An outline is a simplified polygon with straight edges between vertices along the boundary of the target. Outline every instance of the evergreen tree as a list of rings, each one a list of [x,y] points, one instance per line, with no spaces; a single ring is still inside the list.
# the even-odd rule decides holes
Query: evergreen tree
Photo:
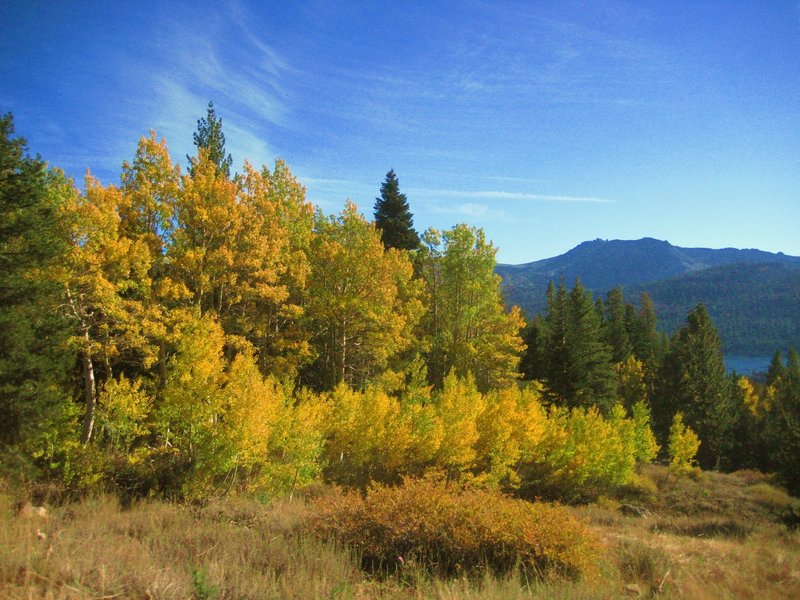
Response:
[[[637,358],[646,364],[660,358],[661,343],[658,331],[654,306],[652,301],[647,293],[642,293],[638,315],[632,305],[626,305],[625,310],[626,325],[628,330],[628,336],[632,351]]]
[[[702,442],[697,459],[702,468],[718,468],[726,460],[730,442],[729,436],[736,415],[732,405],[730,383],[725,371],[719,336],[705,307],[700,303],[687,317],[686,325],[674,335],[669,353],[664,362],[656,410],[662,427],[679,411],[683,413],[687,424],[697,433]]]
[[[775,354],[774,354],[768,369],[767,374],[766,383],[768,386],[773,385],[782,378],[785,372],[785,368],[780,350],[776,350]]]
[[[546,331],[546,372],[545,383],[552,398],[557,402],[565,402],[569,407],[598,405],[604,410],[610,409],[615,399],[616,377],[611,360],[611,350],[603,336],[602,321],[590,294],[577,279],[572,291],[568,292],[563,282],[556,288],[551,284],[548,293],[548,311],[545,319]]]
[[[766,417],[766,444],[770,451],[768,467],[776,470],[791,493],[795,495],[800,494],[800,357],[794,349],[790,349],[786,365],[780,369],[780,373],[769,386],[767,391],[770,396],[770,406]],[[776,358],[773,363],[779,358],[776,352]]]
[[[387,249],[392,248],[410,250],[418,248],[420,243],[420,238],[413,226],[413,218],[405,195],[399,192],[399,182],[394,171],[390,170],[387,174],[385,180],[381,186],[381,197],[376,199],[374,210],[375,223],[381,232],[381,239]]]
[[[198,154],[202,148],[207,153],[209,160],[216,165],[217,174],[230,179],[230,168],[232,164],[232,158],[230,154],[225,155],[225,136],[222,130],[222,120],[216,116],[213,102],[209,101],[206,118],[199,119],[197,123],[197,132],[193,133],[194,145],[198,148]],[[190,163],[189,171],[193,174],[195,165],[187,154],[187,159]]]
[[[605,306],[604,336],[606,342],[610,347],[612,351],[612,362],[617,363],[623,362],[632,354],[632,349],[626,324],[626,310],[622,290],[619,286],[611,290],[608,294]]]
[[[14,136],[13,118],[10,113],[0,117],[0,444],[14,444],[38,431],[43,420],[62,399],[59,385],[64,383],[68,361],[67,354],[59,351],[66,334],[65,324],[56,313],[55,308],[60,300],[57,289],[46,275],[47,268],[62,260],[67,251],[66,237],[58,220],[64,190],[72,185],[61,173],[47,170],[45,163],[38,157],[28,156],[26,140]]]
[[[638,312],[632,304],[625,304],[625,321],[632,352],[634,357],[641,363],[643,370],[643,380],[646,390],[647,398],[652,399],[655,395],[662,363],[669,347],[669,339],[666,333],[657,331],[657,320],[653,303],[651,299],[647,293],[642,293]],[[654,414],[654,423],[658,424],[658,416]],[[671,425],[667,421],[664,425],[665,430]]]
[[[533,320],[529,322],[523,331],[522,337],[526,347],[521,359],[520,368],[524,380],[532,380],[543,381],[546,375],[546,326],[542,315],[537,315]]]

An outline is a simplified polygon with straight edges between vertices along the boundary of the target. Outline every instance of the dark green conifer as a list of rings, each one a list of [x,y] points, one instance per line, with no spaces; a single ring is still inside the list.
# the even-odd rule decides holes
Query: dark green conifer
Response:
[[[537,315],[533,320],[528,323],[523,331],[522,335],[526,348],[521,358],[520,367],[524,380],[532,380],[543,381],[546,376],[546,359],[547,353],[546,326],[541,315]]]
[[[782,378],[786,370],[780,350],[776,350],[774,354],[768,369],[766,383],[768,385],[773,385]]]
[[[381,230],[381,238],[386,248],[392,248],[410,250],[418,248],[420,243],[420,238],[413,226],[413,219],[406,196],[399,191],[399,182],[393,169],[387,173],[385,180],[381,186],[381,197],[377,198],[374,207],[374,214],[376,226]]]
[[[670,351],[665,360],[658,397],[658,408],[654,407],[654,413],[659,413],[662,426],[666,420],[679,411],[684,414],[685,421],[700,437],[701,445],[697,455],[698,462],[702,468],[718,468],[725,465],[727,451],[730,445],[730,433],[735,416],[729,379],[726,375],[719,336],[705,307],[701,303],[688,314],[686,323],[673,337]]]
[[[584,289],[580,281],[576,280],[572,291],[568,292],[563,282],[556,288],[551,284],[548,293],[548,311],[545,319],[546,343],[544,347],[546,374],[544,378],[549,393],[555,402],[565,402],[569,407],[597,405],[605,411],[613,405],[616,389],[616,378],[611,361],[611,350],[603,338],[602,322],[590,293]]]
[[[604,339],[612,351],[612,362],[617,363],[623,362],[633,353],[626,324],[626,310],[622,290],[619,286],[609,291],[605,305]]]
[[[61,300],[56,287],[41,274],[48,266],[61,259],[66,251],[66,231],[59,222],[60,191],[72,185],[61,172],[49,172],[43,160],[28,155],[26,140],[14,136],[13,116],[7,114],[0,117],[0,450],[34,434],[62,398],[60,386],[66,383],[68,353],[64,350],[65,326],[56,309]]]
[[[766,417],[766,444],[769,450],[769,468],[776,470],[792,495],[800,495],[800,357],[794,349],[789,349],[786,367],[781,366],[780,373],[771,384],[774,394],[771,407]],[[779,358],[776,353],[775,363]]]
[[[197,132],[193,133],[194,145],[199,149],[204,149],[208,154],[209,159],[217,166],[217,173],[229,178],[232,159],[230,154],[225,155],[225,136],[222,130],[222,120],[216,116],[213,102],[209,101],[207,109],[207,117],[197,120]],[[187,156],[190,164],[189,171],[193,174],[193,168],[191,164],[191,157]]]

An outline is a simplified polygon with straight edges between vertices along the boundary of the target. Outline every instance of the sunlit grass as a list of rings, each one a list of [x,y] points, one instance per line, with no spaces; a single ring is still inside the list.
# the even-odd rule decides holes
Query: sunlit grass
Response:
[[[711,598],[800,598],[800,533],[783,525],[774,507],[797,502],[765,480],[756,481],[740,475],[701,474],[696,480],[666,480],[660,467],[651,467],[642,475],[659,484],[649,508],[653,514],[642,518],[621,513],[619,506],[641,496],[634,490],[619,499],[603,498],[599,503],[570,509],[600,541],[602,550],[592,576],[574,579],[555,572],[532,575],[524,569],[514,568],[498,572],[481,566],[445,575],[415,564],[377,574],[362,570],[362,555],[335,538],[322,539],[304,534],[314,504],[301,494],[292,500],[261,501],[233,497],[195,505],[143,500],[123,509],[113,496],[101,496],[49,505],[47,519],[20,517],[19,501],[27,499],[25,491],[0,492],[0,597],[70,599],[109,598],[355,598],[503,598],[611,598],[620,597]],[[705,501],[688,511],[695,497]],[[670,512],[666,500],[674,500],[676,509]],[[321,487],[314,496],[328,493]]]

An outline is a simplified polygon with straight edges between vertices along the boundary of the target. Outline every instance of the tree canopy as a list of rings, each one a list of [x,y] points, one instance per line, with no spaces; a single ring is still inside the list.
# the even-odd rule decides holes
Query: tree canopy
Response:
[[[532,496],[584,499],[632,481],[636,463],[651,461],[659,449],[650,427],[651,413],[662,450],[687,468],[694,453],[703,468],[758,468],[778,472],[791,490],[797,490],[800,389],[800,357],[791,349],[786,364],[777,352],[764,382],[726,374],[716,330],[704,306],[696,306],[671,341],[658,331],[652,303],[644,295],[638,307],[626,303],[620,288],[598,301],[581,285],[550,284],[546,312],[525,323],[519,308],[505,306],[496,269],[496,249],[482,230],[462,223],[444,231],[428,229],[419,241],[394,172],[388,172],[372,223],[349,200],[339,214],[327,215],[307,201],[305,191],[284,162],[257,168],[245,162],[241,173],[231,178],[220,122],[211,104],[194,137],[199,151],[185,175],[172,161],[165,142],[152,133],[140,140],[133,159],[122,164],[119,185],[105,184],[88,174],[82,188],[29,153],[24,140],[15,136],[10,114],[0,119],[0,466],[30,476],[57,479],[76,490],[113,485],[127,494],[201,497],[231,489],[286,491],[320,477],[346,484],[390,483],[437,468],[451,477]],[[379,222],[378,212],[393,206],[403,218]],[[386,236],[404,231],[404,245]]]
[[[420,238],[413,226],[413,219],[406,196],[399,191],[399,182],[394,170],[390,170],[381,186],[381,196],[375,200],[374,215],[376,225],[381,233],[381,240],[387,248],[392,248],[408,250],[414,250],[419,246]]]

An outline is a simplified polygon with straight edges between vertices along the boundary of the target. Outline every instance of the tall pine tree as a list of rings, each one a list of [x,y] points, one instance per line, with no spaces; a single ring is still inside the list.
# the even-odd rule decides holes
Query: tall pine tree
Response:
[[[208,159],[216,165],[218,175],[222,175],[226,178],[230,178],[230,168],[232,164],[232,158],[230,154],[225,155],[225,136],[222,130],[222,120],[216,116],[213,102],[209,101],[206,118],[199,119],[197,123],[197,132],[193,133],[194,145],[198,148],[198,153],[202,149],[208,153]],[[189,172],[194,175],[194,164],[187,154],[187,159],[190,163]]]
[[[800,355],[793,349],[789,349],[786,368],[777,386],[778,390],[771,413],[772,429],[779,434],[777,442],[774,447],[775,454],[773,458],[776,469],[791,493],[795,495],[800,494]]]
[[[392,248],[410,250],[418,248],[420,243],[420,238],[413,226],[413,217],[410,211],[406,195],[399,192],[399,182],[393,169],[387,173],[386,178],[381,187],[381,197],[376,199],[374,210],[375,223],[381,232],[381,238],[384,245],[387,249]]]
[[[727,458],[730,441],[729,437],[735,416],[731,400],[730,379],[726,376],[719,336],[705,307],[701,304],[688,314],[686,324],[674,336],[669,353],[664,362],[654,413],[659,414],[657,419],[663,430],[676,412],[683,412],[686,422],[698,435],[702,442],[697,458],[701,468],[712,468],[721,466]]]
[[[69,359],[63,348],[66,333],[65,324],[55,309],[61,300],[57,289],[47,275],[50,266],[62,262],[68,249],[64,232],[57,218],[65,195],[73,185],[58,171],[49,171],[42,159],[28,155],[26,141],[14,135],[13,118],[10,113],[0,117],[0,446],[17,443],[39,431],[45,418],[62,399],[61,385],[65,383]]]
[[[545,368],[544,382],[553,401],[562,402],[571,407],[599,405],[603,410],[610,410],[615,398],[616,377],[611,360],[611,349],[604,339],[602,321],[589,292],[584,289],[577,279],[570,293],[562,281],[557,288],[551,283],[548,292],[548,310],[544,321],[545,331],[544,358]]]
[[[626,324],[626,308],[621,287],[617,286],[608,293],[605,309],[604,334],[605,340],[612,350],[612,362],[617,363],[624,362],[633,352]]]

